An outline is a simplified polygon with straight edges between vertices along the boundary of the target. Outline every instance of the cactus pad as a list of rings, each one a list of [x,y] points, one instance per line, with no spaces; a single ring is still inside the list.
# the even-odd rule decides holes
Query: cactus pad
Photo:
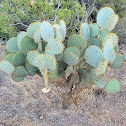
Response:
[[[123,67],[124,63],[122,55],[118,54],[117,53],[115,60],[114,61],[110,63],[110,67],[113,69],[121,69]]]
[[[102,47],[102,44],[98,38],[93,38],[89,39],[90,46],[91,45],[95,45],[100,48]]]
[[[6,56],[5,59],[7,61],[11,63],[12,63],[12,60],[14,55],[12,54],[10,54]]]
[[[35,64],[36,64],[34,59],[36,59],[34,58],[40,54],[36,51],[30,51],[27,55],[27,59],[29,62],[31,64],[35,66]]]
[[[82,61],[80,64],[80,68],[88,68],[90,66],[86,61]]]
[[[59,41],[55,39],[51,39],[48,41],[48,45],[52,51],[53,54],[60,54],[64,49],[64,47],[63,43],[62,43]]]
[[[126,51],[124,54],[124,61],[126,61]]]
[[[118,43],[114,48],[116,55],[118,53],[119,49]]]
[[[1,70],[3,70],[5,73],[10,74],[14,71],[14,67],[10,62],[3,60],[5,61],[0,62],[0,66]]]
[[[112,42],[112,46],[115,47],[118,43],[118,38],[116,34],[115,33],[111,33],[107,35],[103,42],[103,45],[107,44],[106,43],[106,41],[108,41],[109,38]]]
[[[61,31],[54,27],[53,30],[54,28],[55,38],[56,40],[63,41],[63,37]]]
[[[98,67],[99,64],[102,60],[103,59],[102,50],[96,46],[91,46],[87,48],[85,52],[85,58],[87,63],[94,67]]]
[[[66,24],[62,19],[60,22],[60,28],[63,38],[64,39],[65,39],[66,33]]]
[[[71,65],[77,65],[79,62],[79,56],[78,58],[75,54],[68,52],[66,54],[65,52],[63,59],[66,64]]]
[[[31,75],[32,76],[36,74],[38,70],[38,68],[32,65],[27,62],[26,65],[26,69],[30,76]]]
[[[63,56],[63,53],[61,53],[56,55],[55,56],[56,60],[58,61],[62,60]]]
[[[33,38],[33,35],[36,30],[40,28],[41,24],[41,22],[33,22],[32,25],[31,23],[27,29],[27,33],[29,37]]]
[[[48,76],[49,78],[54,79],[52,78],[57,78],[59,74],[59,64],[56,64],[56,69],[52,71],[49,71]]]
[[[54,27],[58,29],[59,31],[60,29],[60,25],[56,24],[54,24],[53,27],[54,29]]]
[[[88,89],[92,89],[91,88],[93,84],[93,81],[90,73],[88,73],[85,75],[86,79],[85,77],[86,83],[85,84]]]
[[[37,45],[34,41],[33,39],[26,35],[26,36],[23,37],[20,43],[20,49],[23,51],[29,52],[29,51],[34,49],[38,46]]]
[[[93,78],[93,81],[97,87],[102,88],[104,88],[106,85],[106,77],[104,76],[97,76]]]
[[[45,49],[45,54],[48,55],[49,55],[53,57],[54,55],[52,52],[52,51],[48,45],[47,45]]]
[[[99,28],[97,24],[95,23],[89,25],[90,31],[91,36],[94,37],[98,36],[99,32]]]
[[[105,8],[100,9],[99,13],[97,15],[97,23],[101,28],[105,28],[106,23],[111,16],[114,15],[114,11],[112,9],[108,7],[103,7]]]
[[[39,54],[35,59],[35,64],[36,62],[35,66],[40,68],[42,72],[43,71],[45,70],[46,67],[48,71],[52,71],[56,69],[56,59],[55,58],[48,55],[43,54]]]
[[[80,51],[75,47],[69,47],[65,49],[64,52],[65,53],[69,52],[74,54],[78,57],[80,57]]]
[[[34,32],[33,37],[34,40],[36,44],[37,43],[41,42],[41,37],[40,30],[38,29]]]
[[[79,48],[79,50],[81,54],[81,56],[82,56],[87,45],[87,43],[85,39],[79,35],[78,34],[74,34],[76,35],[73,35],[69,38],[67,46],[70,47],[76,47],[78,50]]]
[[[96,76],[98,76],[104,74],[105,74],[105,72],[107,68],[108,62],[107,61],[103,61],[101,62],[100,62],[98,67],[96,68],[95,72]]]
[[[106,38],[105,37],[110,33],[104,29],[103,28],[100,32],[100,41],[102,41]]]
[[[106,30],[110,32],[111,31],[112,31],[117,23],[119,18],[118,15],[112,15],[107,21],[105,27]]]
[[[65,71],[65,77],[66,79],[72,74],[73,70],[73,66],[68,66],[66,70]]]
[[[112,79],[114,80],[110,80],[107,84],[105,88],[105,90],[108,94],[109,93],[113,94],[119,91],[120,89],[120,82],[118,80]]]
[[[23,37],[27,35],[27,32],[24,32],[24,31],[20,33],[17,37],[17,43],[19,50],[20,48],[20,43]]]
[[[5,46],[7,46],[7,50],[12,53],[19,52],[20,51],[17,44],[17,37],[14,37],[12,38],[7,41],[7,45]]]
[[[27,74],[27,72],[23,66],[18,66],[18,68],[17,66],[12,74],[12,78],[15,82],[19,82],[23,80],[24,80],[24,78]]]
[[[112,41],[109,39],[108,39],[103,49],[103,53],[104,59],[108,62],[113,62],[116,56],[115,52],[112,45]]]
[[[41,35],[42,38],[47,42],[49,41],[47,40],[54,38],[54,30],[51,24],[46,21],[43,21],[41,25],[40,31]]]
[[[80,29],[80,35],[84,37],[86,39],[84,40],[89,40],[90,36],[90,29],[87,23],[83,23],[85,24],[81,24]]]
[[[24,64],[25,62],[25,55],[21,52],[17,52],[19,53],[14,54],[12,61],[13,64],[16,68],[16,66],[20,66]]]

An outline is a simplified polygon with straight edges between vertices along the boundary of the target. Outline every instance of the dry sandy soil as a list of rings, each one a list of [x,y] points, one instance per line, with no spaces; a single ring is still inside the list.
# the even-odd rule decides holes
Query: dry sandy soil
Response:
[[[41,90],[44,87],[42,78],[37,75],[33,77],[27,76],[23,82],[17,83],[13,81],[10,76],[0,71],[0,126],[126,126],[126,85],[117,93],[113,95],[107,94],[102,90],[95,87],[90,90],[86,89],[82,91],[77,95],[70,99],[64,94],[64,90],[59,87],[55,86],[55,84],[50,84],[51,88],[51,92],[47,94],[43,94]],[[122,83],[126,78],[126,62],[121,70],[113,70],[109,68],[107,74],[108,80],[112,78],[118,79]],[[0,61],[4,59],[4,51],[5,47],[3,45],[0,49]],[[120,53],[123,54],[126,49],[126,43],[122,43],[124,44],[120,44]]]

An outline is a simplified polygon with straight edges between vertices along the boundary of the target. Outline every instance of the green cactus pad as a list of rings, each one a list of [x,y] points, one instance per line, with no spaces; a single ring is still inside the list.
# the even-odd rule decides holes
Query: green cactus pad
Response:
[[[88,73],[85,75],[86,79],[85,77],[86,83],[85,84],[88,89],[92,89],[91,88],[93,84],[93,81],[90,73]]]
[[[113,69],[121,69],[123,67],[124,63],[123,58],[121,54],[117,54],[115,60],[114,61],[110,63],[110,67]]]
[[[48,77],[51,79],[59,77],[58,76],[58,68],[56,66],[56,69],[52,71],[51,70],[48,74]]]
[[[33,36],[34,42],[37,43],[41,42],[41,34],[39,29],[38,29],[34,32]]]
[[[52,51],[48,45],[45,47],[45,53],[46,55],[50,55],[50,56],[54,57],[54,53],[53,55]]]
[[[97,24],[95,23],[93,23],[89,25],[90,31],[91,36],[94,37],[98,36],[99,32],[99,28]]]
[[[105,88],[105,90],[108,94],[109,93],[113,94],[119,91],[120,89],[120,82],[118,80],[112,79],[114,80],[110,80],[107,84]]]
[[[97,87],[102,88],[104,88],[106,85],[106,77],[104,76],[97,76],[93,78],[93,81]]]
[[[27,72],[23,66],[18,66],[18,68],[17,66],[12,74],[12,78],[15,82],[19,82],[23,80],[24,80],[24,78],[27,74]]]
[[[79,56],[78,58],[75,54],[68,52],[66,54],[65,52],[63,59],[66,64],[71,65],[77,65],[79,62]]]
[[[48,45],[52,51],[53,54],[59,54],[64,50],[64,46],[63,43],[55,39],[51,39],[48,41]]]
[[[87,45],[87,43],[85,39],[81,36],[77,34],[73,35],[69,38],[67,46],[70,47],[76,47],[78,50],[79,48],[79,50],[81,54],[81,57],[84,53],[84,51]]]
[[[118,53],[119,49],[118,43],[114,48],[116,55]]]
[[[35,64],[36,62],[35,66],[40,68],[42,72],[43,71],[45,70],[46,67],[48,71],[52,71],[56,69],[56,59],[55,58],[48,55],[43,54],[39,54],[35,59]]]
[[[88,71],[84,68],[79,68],[78,70],[78,74],[81,75],[85,75],[87,72]]]
[[[80,35],[84,37],[86,39],[84,40],[89,40],[90,36],[90,29],[87,23],[83,23],[82,25],[81,23],[80,30]]]
[[[91,45],[95,45],[100,48],[102,47],[102,44],[98,38],[92,38],[90,39],[89,40],[89,44]]]
[[[86,61],[82,61],[80,64],[80,68],[88,68],[90,66]]]
[[[12,59],[14,55],[15,54],[10,54],[6,56],[5,59],[7,61],[11,63],[12,63]]]
[[[27,62],[26,65],[26,69],[29,74],[29,75],[33,76],[37,73],[38,69],[38,68],[34,66]]]
[[[86,84],[86,79],[83,77],[80,82],[79,85],[80,88],[85,88]]]
[[[66,24],[62,19],[60,22],[60,28],[63,38],[64,39],[65,39],[66,33]]]
[[[110,32],[111,31],[115,28],[115,26],[117,23],[119,18],[118,15],[112,15],[107,21],[105,27],[106,30]]]
[[[13,64],[16,68],[16,66],[20,66],[24,64],[25,62],[25,55],[21,52],[17,52],[19,53],[14,54],[12,61]]]
[[[91,46],[87,48],[85,52],[85,58],[87,63],[94,67],[98,67],[99,64],[102,60],[103,59],[102,50],[96,46]]]
[[[52,26],[49,22],[45,21],[43,21],[41,25],[40,31],[41,33],[41,37],[47,42],[49,41],[47,40],[54,38],[54,30]]]
[[[56,24],[54,24],[53,27],[54,29],[54,27],[58,29],[59,31],[60,29],[60,25]]]
[[[56,40],[63,41],[63,37],[61,31],[59,30],[55,27],[52,29],[54,29],[55,37]]]
[[[96,76],[98,76],[104,74],[105,74],[106,68],[107,70],[108,62],[106,61],[102,61],[98,64],[100,65],[96,68],[95,72]]]
[[[42,53],[43,49],[42,51],[42,43],[41,40],[38,44],[38,52]]]
[[[62,60],[63,56],[63,53],[61,53],[56,55],[55,54],[56,61],[58,61]]]
[[[124,54],[124,61],[126,61],[126,51]]]
[[[108,7],[103,7],[105,8],[100,9],[99,13],[97,15],[97,23],[101,28],[105,28],[106,23],[111,16],[114,15],[114,11],[112,9]]]
[[[67,79],[72,73],[74,69],[73,70],[73,66],[68,66],[66,70],[65,71],[65,78]]]
[[[29,37],[33,38],[33,36],[34,32],[38,29],[40,29],[41,23],[42,22],[35,22],[31,23],[27,29],[27,33]]]
[[[12,79],[16,82],[20,82],[24,80],[24,77],[20,77],[13,75]]]
[[[78,57],[80,57],[80,51],[75,47],[69,47],[65,49],[64,52],[65,53],[69,52],[74,54]]]
[[[103,53],[104,59],[108,62],[113,62],[116,56],[115,52],[112,45],[112,41],[109,39],[108,39],[103,49]]]
[[[17,37],[14,37],[12,38],[7,41],[7,45],[6,46],[8,51],[12,53],[19,52],[20,51],[17,44]]]
[[[31,64],[35,66],[35,64],[36,64],[34,59],[36,59],[34,58],[40,54],[38,52],[34,50],[35,51],[30,51],[27,55],[27,59],[29,62]]]
[[[20,43],[20,48],[22,51],[29,52],[29,51],[34,49],[38,46],[37,45],[32,38],[31,38],[27,35],[23,37]]]
[[[104,29],[100,30],[100,41],[102,41],[106,38],[105,37],[110,33]]]
[[[19,50],[20,48],[20,43],[23,37],[27,35],[27,32],[24,32],[24,31],[20,33],[17,37],[17,43]]]
[[[5,61],[0,62],[0,69],[4,71],[5,73],[10,74],[14,71],[14,67],[10,62],[3,60]]]
[[[103,42],[103,45],[107,44],[106,43],[106,41],[108,41],[109,38],[112,42],[112,46],[115,47],[118,43],[118,38],[116,34],[115,33],[111,33],[107,35]]]

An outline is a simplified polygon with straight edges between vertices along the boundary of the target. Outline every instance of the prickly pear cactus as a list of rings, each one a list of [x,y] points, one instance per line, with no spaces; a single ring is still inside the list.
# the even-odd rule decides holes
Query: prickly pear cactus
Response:
[[[118,38],[116,34],[110,33],[114,28],[118,21],[118,17],[111,8],[105,7],[100,10],[97,16],[97,22],[89,24],[83,22],[80,27],[80,34],[75,34],[69,37],[67,42],[65,38],[67,32],[66,29],[66,23],[62,20],[57,24],[53,24],[53,25],[46,21],[40,22],[35,22],[31,24],[28,28],[26,32],[19,33],[17,37],[12,38],[6,43],[8,54],[5,58],[5,60],[0,63],[0,68],[8,74],[11,74],[13,80],[17,82],[23,81],[26,76],[29,75],[34,76],[36,73],[43,77],[45,85],[45,88],[42,89],[42,92],[47,93],[50,91],[49,82],[50,79],[57,78],[60,76],[64,77],[64,78],[69,85],[70,92],[75,89],[77,85],[82,88],[83,87],[91,88],[94,83],[98,88],[105,89],[106,92],[111,94],[115,93],[119,91],[121,86],[124,86],[119,81],[114,79],[108,82],[105,74],[109,65],[113,69],[120,69],[124,66],[124,61],[126,61],[126,52],[124,56],[118,53],[119,50],[118,45]]]

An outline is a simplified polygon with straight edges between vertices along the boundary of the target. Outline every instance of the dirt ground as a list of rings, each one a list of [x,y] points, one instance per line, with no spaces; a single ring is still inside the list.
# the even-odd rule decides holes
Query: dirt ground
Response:
[[[86,89],[82,91],[78,94],[78,98],[76,97],[69,102],[64,93],[63,94],[64,90],[59,87],[56,87],[55,84],[50,84],[51,88],[51,92],[47,94],[43,94],[41,90],[44,87],[42,78],[37,75],[33,77],[27,76],[23,82],[16,83],[12,80],[10,76],[0,71],[0,126],[126,126],[126,85],[121,88],[120,92],[113,95],[107,94],[102,90],[95,87],[90,90]],[[122,82],[126,79],[126,62],[121,70],[113,70],[109,67],[107,74],[108,79],[114,78]],[[4,51],[5,47],[3,45],[0,49],[0,61],[4,60]],[[126,43],[122,43],[120,46],[120,53],[123,54],[126,49]]]

